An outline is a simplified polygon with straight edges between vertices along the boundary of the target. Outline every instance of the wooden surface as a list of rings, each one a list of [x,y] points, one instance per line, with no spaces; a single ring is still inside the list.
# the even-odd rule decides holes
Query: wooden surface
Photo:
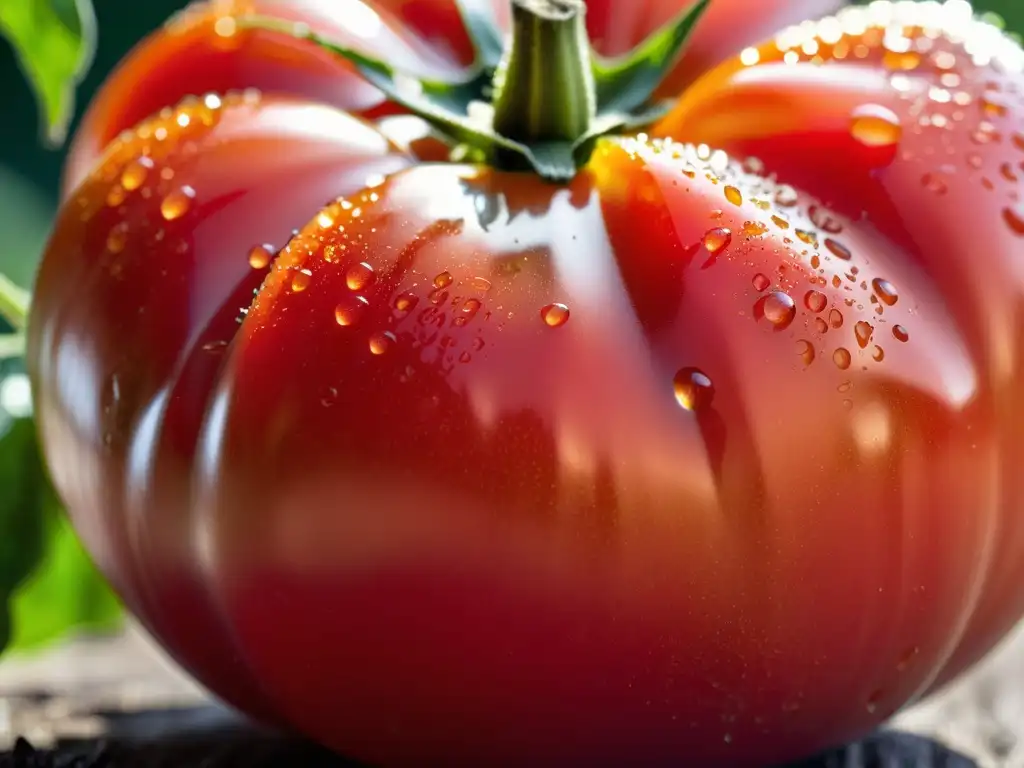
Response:
[[[11,749],[19,735],[40,748],[103,737],[147,740],[169,733],[187,733],[193,744],[203,743],[203,734],[215,734],[224,751],[233,743],[227,734],[240,727],[230,714],[212,705],[204,692],[175,667],[135,625],[117,637],[78,640],[37,656],[5,658],[0,665],[0,750]],[[1024,768],[1024,626],[984,663],[942,694],[901,714],[891,725],[900,730],[931,737],[969,757],[981,768]],[[815,765],[847,765],[926,766],[916,758],[858,762],[861,755],[876,748],[870,743],[848,754]],[[275,741],[268,749],[296,749]],[[943,758],[942,765],[963,764]],[[255,736],[250,733],[240,737],[252,742]]]

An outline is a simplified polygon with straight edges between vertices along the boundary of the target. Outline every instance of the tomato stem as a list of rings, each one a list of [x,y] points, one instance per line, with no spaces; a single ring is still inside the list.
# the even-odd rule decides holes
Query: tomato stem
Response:
[[[16,285],[4,275],[0,273],[0,317],[7,321],[16,331],[24,330],[27,322],[30,300],[29,292]]]
[[[573,142],[588,133],[596,114],[596,93],[590,54],[590,48],[584,23],[585,7],[583,0],[513,0],[511,42],[496,73],[493,124],[494,130],[501,135],[527,145],[555,141]]]

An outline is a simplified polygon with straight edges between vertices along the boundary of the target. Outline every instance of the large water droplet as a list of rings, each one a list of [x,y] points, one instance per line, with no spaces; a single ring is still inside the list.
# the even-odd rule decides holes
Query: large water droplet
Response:
[[[311,271],[307,269],[297,270],[293,275],[290,286],[292,291],[297,293],[306,290],[311,283],[312,275]]]
[[[543,307],[540,313],[542,319],[548,326],[553,328],[562,326],[569,320],[570,314],[569,308],[565,304],[557,303],[553,303]]]
[[[895,325],[893,328],[893,336],[899,341],[904,343],[909,340],[909,334],[907,330],[904,326],[900,325]]]
[[[356,324],[369,305],[367,299],[361,296],[350,296],[345,298],[342,302],[338,304],[335,310],[335,319],[339,326],[351,326]]]
[[[381,355],[388,351],[396,339],[395,335],[389,331],[373,333],[369,339],[369,348],[372,354],[377,355]]]
[[[756,305],[755,313],[764,317],[778,331],[787,328],[792,322],[796,315],[796,309],[794,301],[787,293],[780,291],[774,291],[761,298]]]
[[[854,327],[855,337],[861,349],[866,348],[873,335],[874,329],[870,324],[864,321],[858,321]]]
[[[121,184],[126,191],[134,191],[144,184],[150,172],[154,167],[153,161],[148,157],[143,156],[136,159],[127,165],[121,175]]]
[[[346,274],[346,284],[349,289],[355,291],[359,291],[364,289],[375,280],[375,273],[373,267],[369,264],[365,262],[361,262],[350,267]]]
[[[844,323],[844,318],[841,311],[839,309],[833,308],[829,314],[829,325],[834,329],[838,329],[842,327]]]
[[[837,367],[843,370],[848,369],[852,362],[852,357],[850,352],[846,348],[840,347],[835,350],[833,354],[833,361]]]
[[[826,295],[819,291],[812,289],[805,294],[804,303],[807,309],[817,314],[823,311],[827,305],[827,299]]]
[[[851,135],[860,143],[869,147],[886,147],[898,144],[902,136],[902,126],[898,117],[891,109],[875,104],[869,104],[856,107],[851,116]]]
[[[678,371],[673,380],[674,391],[677,402],[684,408],[690,411],[696,411],[706,407],[712,402],[715,392],[713,384],[709,377],[698,368],[688,367]]]
[[[874,293],[879,299],[883,303],[890,306],[894,305],[898,302],[899,296],[895,287],[887,281],[881,278],[875,278],[872,282],[872,286]]]
[[[393,303],[394,309],[401,313],[407,313],[413,310],[418,303],[418,297],[409,292],[405,292],[396,296]]]
[[[813,344],[807,340],[801,340],[797,342],[797,352],[804,364],[808,366],[812,364],[815,358],[815,350]]]
[[[831,238],[827,238],[824,242],[829,251],[835,256],[841,260],[848,261],[852,259],[851,251],[843,244]]]
[[[733,186],[726,186],[724,192],[726,199],[732,204],[736,206],[741,206],[743,202],[743,197],[741,191],[737,188]]]
[[[732,238],[732,232],[727,228],[715,228],[708,231],[703,238],[703,245],[711,255],[716,255],[725,250],[731,244]]]
[[[445,271],[438,274],[434,279],[433,284],[436,289],[443,289],[451,285],[453,278],[449,272]]]
[[[771,284],[770,280],[766,275],[759,273],[754,275],[752,282],[753,288],[757,291],[761,292],[767,289]]]
[[[189,210],[196,195],[195,190],[189,186],[185,185],[167,195],[163,200],[160,207],[161,215],[165,220],[170,221],[178,219],[185,215]]]
[[[249,264],[254,269],[262,269],[268,267],[273,255],[273,247],[269,245],[256,245],[250,251],[248,257]]]

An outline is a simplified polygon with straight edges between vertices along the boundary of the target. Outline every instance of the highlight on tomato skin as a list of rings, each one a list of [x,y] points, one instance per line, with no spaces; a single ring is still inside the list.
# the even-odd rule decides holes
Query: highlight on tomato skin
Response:
[[[794,759],[856,738],[971,665],[1024,613],[1021,387],[1024,331],[1018,261],[1024,229],[1024,52],[992,27],[972,21],[963,4],[876,4],[782,29],[831,3],[766,3],[728,31],[724,11],[709,11],[692,46],[665,82],[687,84],[670,114],[638,136],[606,138],[571,183],[553,186],[533,174],[449,162],[449,147],[316,47],[277,34],[230,31],[223,20],[250,8],[281,10],[273,0],[196,6],[182,39],[165,29],[134,52],[93,107],[69,165],[69,189],[37,283],[27,355],[46,457],[79,533],[127,603],[175,657],[214,693],[259,719],[294,728],[350,756],[391,765],[428,762],[659,761],[678,754],[707,766],[754,766]],[[442,0],[376,3],[383,49],[453,71],[469,62],[468,40]],[[635,10],[591,0],[589,23],[599,49],[642,35]],[[290,12],[342,25],[335,4],[302,0]],[[695,80],[697,70],[733,44],[734,57]],[[174,65],[185,38],[204,66]],[[651,26],[668,5],[640,3]],[[777,24],[779,34],[760,45],[748,36]],[[124,98],[141,82],[150,101]],[[410,28],[433,46],[423,54]]]

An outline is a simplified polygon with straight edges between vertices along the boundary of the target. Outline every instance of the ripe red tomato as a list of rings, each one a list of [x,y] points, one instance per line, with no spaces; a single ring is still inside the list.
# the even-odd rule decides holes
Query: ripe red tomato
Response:
[[[673,111],[641,137],[605,139],[572,182],[553,186],[532,175],[443,162],[424,128],[318,47],[276,33],[243,31],[231,20],[242,5],[302,19],[329,36],[360,35],[377,51],[436,75],[466,64],[470,47],[447,0],[328,3],[261,0],[193,10],[132,53],[92,106],[68,164],[68,194],[40,271],[30,324],[29,359],[46,458],[83,540],[133,611],[202,683],[253,716],[288,725],[355,757],[382,763],[652,762],[672,757],[709,765],[757,765],[794,758],[858,736],[976,661],[1024,612],[1024,488],[1015,475],[1024,456],[1024,307],[1021,284],[1024,249],[1024,53],[959,2],[914,5],[882,3],[790,29],[757,49],[742,46],[834,3],[716,1],[682,63],[661,86],[681,92]],[[676,2],[589,2],[590,35],[618,54],[671,14]],[[730,51],[737,57],[695,77]]]

